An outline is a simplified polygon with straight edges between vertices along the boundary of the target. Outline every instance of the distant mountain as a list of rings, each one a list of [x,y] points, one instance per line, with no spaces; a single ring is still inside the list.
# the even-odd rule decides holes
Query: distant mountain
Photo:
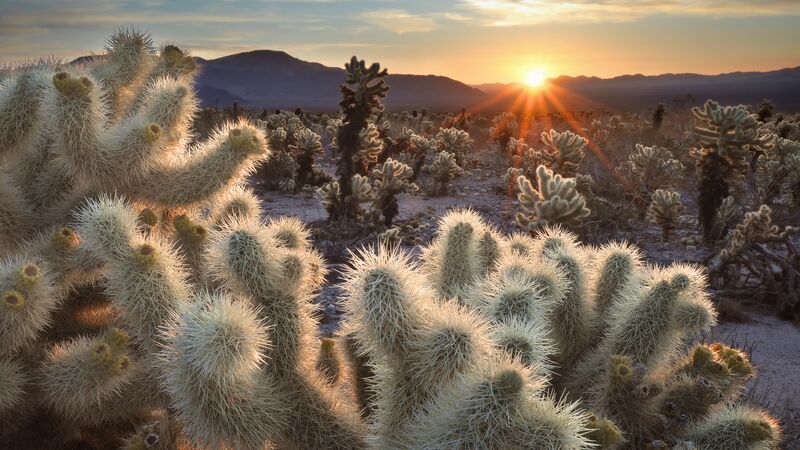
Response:
[[[737,72],[717,75],[683,74],[667,74],[654,76],[628,75],[605,79],[585,76],[571,77],[565,76],[549,79],[545,89],[532,90],[520,83],[492,83],[470,86],[448,77],[429,75],[389,74],[387,81],[391,88],[385,103],[392,110],[426,108],[431,110],[456,111],[464,107],[474,111],[496,112],[507,110],[532,109],[539,112],[578,111],[585,110],[642,111],[661,102],[669,104],[676,100],[686,106],[700,104],[710,97],[724,104],[756,104],[765,98],[771,99],[779,111],[800,111],[800,67],[764,72]],[[201,69],[196,83],[202,106],[226,107],[237,101],[242,106],[290,109],[298,107],[313,110],[333,111],[337,109],[340,98],[339,84],[345,80],[345,70],[301,60],[281,51],[257,50],[208,60],[196,57]],[[75,62],[89,62],[94,56],[81,57]]]
[[[585,76],[573,77],[562,76],[548,80],[548,88],[538,92],[531,92],[523,85],[516,83],[493,83],[474,86],[497,100],[492,104],[499,109],[510,109],[516,101],[517,106],[528,103],[536,105],[539,110],[556,111],[563,108],[570,111],[583,110],[642,110],[662,102],[669,104],[674,100],[689,104],[699,104],[710,98],[725,104],[756,104],[766,98],[771,99],[778,109],[784,111],[800,111],[800,67],[764,72],[737,72],[717,75],[683,74],[668,74],[653,76],[637,75],[627,75],[606,79]]]
[[[224,91],[233,96],[241,98],[240,103],[246,106],[272,108],[297,108],[328,110],[336,110],[340,97],[339,85],[347,78],[344,69],[328,67],[320,64],[300,60],[281,51],[259,50],[208,60],[197,58],[202,70],[197,80],[202,103],[206,106],[228,106],[223,102],[224,96],[204,95]],[[443,76],[391,74],[386,79],[391,88],[385,103],[389,108],[399,109],[426,107],[430,109],[442,109],[449,110],[469,106],[476,103],[486,96],[483,92],[458,81]]]

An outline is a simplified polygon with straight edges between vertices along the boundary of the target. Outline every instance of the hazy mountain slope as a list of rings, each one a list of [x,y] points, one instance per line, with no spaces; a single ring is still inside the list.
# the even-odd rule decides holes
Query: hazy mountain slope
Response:
[[[202,70],[197,82],[200,86],[221,88],[243,99],[244,105],[272,108],[336,109],[340,96],[338,86],[346,78],[344,69],[327,67],[320,64],[299,60],[281,51],[259,50],[208,60],[199,59]],[[387,80],[391,88],[386,104],[391,108],[417,108],[423,106],[436,109],[450,109],[455,106],[469,106],[485,96],[481,91],[446,77],[394,74],[390,74]],[[201,95],[204,105],[215,106],[211,99]]]

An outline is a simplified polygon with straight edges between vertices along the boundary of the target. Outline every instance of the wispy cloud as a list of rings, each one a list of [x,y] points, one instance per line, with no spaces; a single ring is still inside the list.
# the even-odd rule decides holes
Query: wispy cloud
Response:
[[[436,23],[432,18],[414,15],[402,10],[396,9],[382,9],[361,13],[358,17],[363,21],[371,23],[376,26],[396,33],[425,32],[436,29]]]
[[[482,17],[483,25],[501,26],[528,25],[557,22],[611,22],[627,22],[658,14],[716,17],[742,17],[791,15],[800,14],[800,2],[793,0],[734,0],[730,1],[720,0],[573,0],[569,1],[549,0],[461,0],[461,6]]]

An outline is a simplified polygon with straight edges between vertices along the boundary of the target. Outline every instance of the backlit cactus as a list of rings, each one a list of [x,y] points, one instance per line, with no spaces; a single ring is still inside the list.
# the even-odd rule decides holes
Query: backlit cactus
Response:
[[[575,179],[564,178],[542,165],[537,168],[537,176],[538,190],[534,189],[530,181],[524,177],[519,177],[517,181],[520,192],[518,196],[523,212],[517,213],[516,218],[518,224],[532,232],[541,227],[548,225],[562,224],[566,226],[573,226],[590,214],[584,198],[576,189]]]
[[[305,185],[313,174],[315,156],[324,152],[320,136],[307,128],[305,128],[295,135],[296,143],[289,146],[290,150],[296,155],[297,167],[297,174],[295,179],[297,186],[301,186]]]
[[[390,87],[383,81],[387,73],[386,69],[381,70],[379,63],[374,63],[368,67],[363,60],[353,57],[345,67],[348,78],[340,87],[342,98],[340,105],[342,109],[342,122],[337,129],[336,143],[340,156],[337,168],[338,181],[340,187],[339,200],[343,207],[343,217],[351,217],[358,214],[358,209],[351,209],[353,204],[347,200],[354,193],[350,182],[354,175],[366,175],[369,162],[376,162],[381,149],[378,145],[383,143],[378,139],[377,130],[371,120],[384,109],[381,100],[386,95]]]
[[[147,35],[123,29],[110,40],[106,54],[84,65],[26,67],[0,80],[0,252],[0,446],[17,446],[16,431],[46,417],[45,448],[73,448],[77,436],[100,436],[98,447],[133,449],[302,448],[316,449],[429,448],[639,449],[644,448],[772,449],[778,447],[782,432],[774,418],[741,402],[745,386],[757,371],[746,353],[726,345],[695,340],[716,323],[716,312],[706,293],[706,273],[691,264],[647,265],[638,251],[627,244],[587,245],[558,225],[576,226],[589,212],[574,179],[587,142],[576,134],[551,132],[544,137],[547,146],[536,174],[513,172],[524,211],[517,220],[529,233],[506,236],[472,210],[458,209],[443,215],[432,241],[412,253],[399,246],[410,227],[387,228],[375,246],[354,250],[342,273],[341,300],[344,316],[337,336],[318,336],[318,294],[328,273],[324,259],[312,246],[313,232],[297,219],[277,217],[262,221],[261,201],[241,183],[274,149],[300,165],[306,175],[289,170],[285,190],[314,183],[313,157],[322,151],[321,126],[308,122],[308,113],[264,115],[257,128],[244,119],[225,124],[197,145],[187,147],[195,107],[191,78],[197,62],[175,46],[164,46],[157,56]],[[347,67],[348,80],[342,87],[344,120],[331,120],[340,154],[338,180],[318,189],[331,218],[375,218],[382,211],[387,227],[398,214],[396,195],[416,189],[413,180],[427,153],[443,150],[429,168],[437,183],[459,174],[472,138],[454,127],[435,134],[430,128],[442,115],[425,111],[402,120],[428,137],[404,129],[400,137],[414,161],[414,169],[385,153],[390,122],[379,116],[386,72],[353,59]],[[713,107],[698,115],[711,124],[698,133],[732,154],[743,144],[772,151],[759,165],[780,155],[781,167],[793,167],[793,145],[779,140],[767,149],[758,127],[738,110],[717,112]],[[783,243],[796,229],[772,226],[771,210],[765,205],[733,230],[721,257],[728,265],[763,252],[766,244]],[[535,158],[518,139],[515,116],[505,113],[494,122],[494,138],[510,141],[514,157]],[[676,195],[657,192],[653,215],[666,230],[677,216]],[[717,211],[723,231],[736,215],[732,196]],[[366,214],[361,204],[372,201],[373,209]]]
[[[382,166],[375,168],[372,173],[376,179],[373,186],[375,193],[375,208],[384,216],[384,226],[391,227],[394,218],[399,212],[399,205],[397,197],[399,194],[407,192],[415,192],[418,188],[415,184],[408,181],[412,175],[412,170],[409,166],[389,158],[384,162]]]
[[[424,168],[433,176],[435,185],[433,189],[434,195],[446,195],[449,189],[448,187],[451,179],[463,173],[463,169],[457,164],[454,154],[443,151],[438,154],[431,164]]]
[[[374,445],[384,448],[440,448],[457,443],[462,446],[554,448],[658,448],[659,442],[708,442],[705,433],[713,432],[733,441],[741,437],[718,418],[732,410],[754,418],[750,428],[763,427],[763,432],[752,434],[752,445],[776,445],[781,431],[770,417],[742,406],[727,406],[725,402],[735,402],[753,371],[746,354],[721,344],[696,347],[681,358],[681,344],[691,336],[708,330],[715,322],[715,312],[704,292],[706,280],[697,268],[681,264],[663,268],[644,266],[636,249],[618,244],[605,246],[595,258],[567,232],[550,228],[530,243],[518,235],[513,242],[499,235],[499,263],[482,275],[478,266],[481,237],[487,226],[474,212],[458,211],[444,217],[440,233],[422,255],[420,269],[400,250],[383,247],[358,252],[346,274],[347,317],[345,328],[376,367]],[[555,401],[541,391],[542,383],[549,383],[574,404]],[[443,325],[441,317],[448,317],[448,338],[428,342],[426,337]],[[417,351],[439,360],[438,367],[418,362]],[[481,334],[486,340],[478,353],[474,343]],[[453,338],[447,354],[436,348]]]
[[[466,131],[455,128],[441,128],[437,133],[435,137],[436,146],[440,152],[447,152],[453,154],[459,167],[465,168],[467,155],[471,151],[474,141]]]
[[[570,178],[575,177],[577,173],[584,156],[584,149],[588,143],[587,139],[570,131],[558,132],[551,129],[548,133],[542,132],[541,137],[542,142],[545,146],[541,151],[537,152],[538,158],[538,163],[546,166],[557,174]]]
[[[682,163],[673,157],[672,153],[666,149],[656,146],[648,147],[636,143],[636,150],[628,156],[628,160],[622,163],[618,168],[619,173],[629,181],[637,191],[637,195],[641,196],[645,205],[649,202],[654,192],[659,189],[675,186],[683,167]]]
[[[658,189],[653,193],[652,200],[648,208],[648,216],[650,220],[661,227],[664,240],[669,240],[673,230],[680,225],[681,215],[685,210],[680,198],[680,194],[672,190]]]
[[[723,260],[733,260],[749,250],[754,246],[782,239],[791,234],[800,231],[797,227],[786,227],[782,228],[772,224],[772,209],[763,204],[758,210],[746,213],[741,223],[737,224],[720,255]]]
[[[771,138],[766,128],[758,120],[756,115],[749,112],[746,106],[722,106],[709,99],[702,108],[696,107],[691,110],[697,122],[694,130],[701,147],[696,153],[696,157],[701,180],[698,202],[699,206],[700,220],[706,242],[711,242],[713,223],[718,209],[725,198],[731,194],[731,189],[741,182],[750,168],[750,162],[754,153],[763,153],[772,147]]]
[[[516,116],[512,113],[507,112],[503,112],[492,119],[492,124],[489,133],[493,140],[499,145],[501,150],[505,150],[506,147],[511,138],[515,136],[519,127]]]

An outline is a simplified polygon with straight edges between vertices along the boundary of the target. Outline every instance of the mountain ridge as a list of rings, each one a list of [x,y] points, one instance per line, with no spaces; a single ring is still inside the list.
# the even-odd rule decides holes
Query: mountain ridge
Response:
[[[800,65],[768,71],[738,71],[719,74],[669,73],[656,75],[628,74],[607,78],[592,76],[560,76],[548,79],[546,90],[532,90],[520,83],[485,83],[469,85],[448,76],[390,73],[386,78],[391,90],[383,103],[391,110],[427,108],[433,110],[453,112],[465,108],[472,111],[495,112],[520,109],[522,105],[533,105],[537,112],[555,112],[588,110],[641,111],[660,103],[680,102],[682,106],[691,106],[712,98],[724,104],[755,104],[766,98],[772,99],[778,111],[800,111]],[[236,102],[243,106],[273,109],[290,109],[299,108],[322,111],[336,111],[340,98],[339,86],[346,78],[345,69],[302,60],[280,50],[260,49],[209,59],[195,57],[201,68],[196,85],[202,106],[224,107]],[[88,56],[75,61],[87,61]]]

